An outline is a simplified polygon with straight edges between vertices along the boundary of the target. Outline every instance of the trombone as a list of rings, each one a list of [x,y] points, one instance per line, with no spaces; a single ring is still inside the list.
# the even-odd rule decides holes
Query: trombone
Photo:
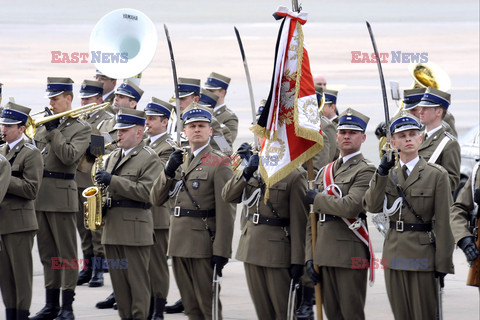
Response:
[[[106,103],[98,104],[94,103],[60,113],[40,118],[34,120],[30,115],[27,121],[25,127],[26,125],[25,133],[30,139],[34,139],[36,132],[36,128],[46,123],[56,119],[69,117],[72,118],[84,117],[94,112],[107,108],[111,104],[108,102]]]

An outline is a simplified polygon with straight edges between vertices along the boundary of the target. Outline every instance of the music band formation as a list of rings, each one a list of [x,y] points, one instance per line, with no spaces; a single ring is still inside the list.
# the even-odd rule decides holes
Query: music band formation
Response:
[[[220,286],[213,286],[231,257],[236,205],[242,204],[240,240],[235,258],[243,262],[249,291],[259,319],[287,319],[293,290],[299,294],[293,317],[313,320],[314,284],[320,283],[323,308],[328,319],[363,319],[367,285],[377,262],[385,269],[386,290],[395,319],[434,319],[439,312],[439,291],[445,276],[453,271],[452,253],[456,244],[464,251],[469,262],[475,260],[479,254],[469,223],[469,213],[480,203],[480,182],[478,165],[454,202],[451,194],[459,186],[460,150],[450,108],[450,93],[431,86],[404,90],[403,106],[390,121],[391,142],[395,152],[384,154],[377,169],[361,152],[369,117],[352,108],[339,112],[336,106],[338,91],[326,89],[326,81],[320,78],[315,87],[320,108],[324,147],[314,158],[315,189],[307,189],[307,171],[301,166],[269,189],[269,197],[265,199],[265,184],[259,173],[260,156],[250,143],[243,143],[235,153],[232,148],[238,132],[238,117],[224,103],[231,79],[213,71],[203,85],[199,79],[178,78],[178,92],[183,132],[176,129],[174,101],[152,97],[148,103],[140,103],[143,93],[138,83],[127,79],[117,87],[117,81],[97,71],[96,80],[83,80],[80,91],[81,107],[73,110],[73,79],[48,77],[46,90],[50,105],[43,118],[31,117],[29,108],[13,102],[6,103],[0,120],[3,143],[0,147],[0,223],[0,285],[8,319],[74,319],[73,305],[76,285],[103,286],[105,271],[111,276],[113,294],[97,304],[98,309],[116,306],[121,319],[163,319],[169,287],[168,257],[182,299],[170,311],[183,310],[189,319],[222,319]],[[43,267],[46,302],[44,308],[29,318],[32,295],[32,248],[35,235]],[[383,216],[385,239],[382,258],[374,257],[370,246],[357,235],[366,225],[366,216],[371,213]],[[308,217],[310,204],[316,215],[317,242],[312,246],[312,223]],[[77,230],[80,235],[83,261],[72,267],[79,257],[77,251]],[[381,123],[376,131],[380,137],[387,131]],[[256,115],[262,113],[263,100]]]

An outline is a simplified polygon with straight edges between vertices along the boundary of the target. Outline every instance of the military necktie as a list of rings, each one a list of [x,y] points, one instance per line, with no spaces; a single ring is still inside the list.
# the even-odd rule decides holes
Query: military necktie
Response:
[[[123,157],[123,151],[124,153],[123,149],[120,153],[120,155],[118,159],[113,168],[111,173],[114,174],[116,169],[117,169],[117,167],[121,161]]]
[[[336,173],[340,168],[343,162],[343,160],[344,159],[340,158],[338,159],[337,159],[334,165],[334,173]]]
[[[408,176],[408,172],[407,171],[408,169],[406,165],[403,165],[402,168],[402,172],[405,180],[407,180]]]

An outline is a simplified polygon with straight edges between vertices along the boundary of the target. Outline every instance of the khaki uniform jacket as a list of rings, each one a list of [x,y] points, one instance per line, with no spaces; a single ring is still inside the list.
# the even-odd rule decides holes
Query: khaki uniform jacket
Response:
[[[11,168],[9,163],[4,156],[0,155],[0,181],[3,183],[0,183],[0,200],[3,200],[9,186],[9,184],[11,177]],[[3,208],[1,206],[0,208],[0,212],[2,212]]]
[[[415,231],[409,231],[399,232],[393,229],[388,229],[385,239],[383,251],[383,264],[389,268],[399,270],[412,270],[412,264],[407,262],[407,266],[397,263],[391,263],[395,260],[410,261],[419,261],[418,271],[436,271],[444,273],[453,273],[453,266],[452,255],[454,247],[454,241],[449,221],[449,210],[452,200],[446,172],[441,166],[434,164],[429,164],[422,157],[405,181],[401,167],[397,166],[391,169],[388,176],[381,176],[377,173],[373,176],[370,187],[365,195],[364,206],[370,213],[382,212],[384,200],[386,195],[388,208],[390,208],[395,200],[400,197],[395,185],[392,172],[396,171],[400,187],[402,188],[407,200],[418,215],[422,217],[425,223],[434,222],[433,232],[435,236],[435,243],[432,243],[427,232]],[[401,209],[404,223],[416,224],[421,223],[404,203]],[[399,221],[399,213],[390,216],[390,221]]]
[[[221,195],[223,187],[233,174],[229,157],[207,145],[192,161],[187,160],[177,171],[177,177],[173,179],[168,179],[163,171],[155,182],[151,194],[151,200],[154,205],[160,205],[168,200],[168,194],[179,180],[180,175],[184,175],[187,187],[192,197],[198,204],[201,210],[210,210],[215,209],[216,213],[215,217],[208,217],[204,222],[202,218],[185,216],[177,217],[171,215],[168,254],[170,256],[189,258],[208,258],[214,255],[230,258],[232,252],[231,248],[235,215],[235,206],[224,201]],[[174,199],[173,207],[177,206],[183,209],[195,210],[196,208],[189,197],[183,186]],[[209,233],[206,229],[206,224],[215,236],[213,243]]]
[[[450,209],[451,214],[450,215],[451,226],[454,238],[456,243],[463,238],[472,235],[468,228],[469,214],[474,208],[473,194],[472,189],[472,184],[473,172],[464,186],[459,193],[455,202]],[[476,188],[480,188],[480,165],[477,170],[474,185],[474,191]]]
[[[89,162],[86,157],[82,157],[82,160],[77,168],[76,177],[77,186],[80,188],[86,188],[93,185],[91,174],[91,170],[94,162]],[[90,117],[85,121],[92,127],[92,134],[99,134],[105,131],[102,128],[107,120],[111,119],[114,116],[108,112],[104,110],[100,110]]]
[[[337,172],[333,172],[334,178],[334,182],[340,189],[343,196],[339,198],[320,192],[315,198],[313,206],[315,214],[328,214],[346,218],[356,218],[366,213],[362,206],[362,200],[366,190],[368,189],[369,182],[376,168],[360,154],[349,159],[341,165]],[[368,259],[369,255],[367,246],[359,239],[355,235],[341,219],[324,222],[317,222],[317,239],[316,250],[314,254],[312,252],[310,219],[308,219],[307,227],[306,248],[306,260],[310,260],[313,258],[315,264],[322,266],[352,268],[352,257],[360,257],[363,259]],[[317,177],[315,183],[319,191],[324,191],[323,178],[323,170]]]
[[[31,144],[21,140],[7,155],[7,145],[0,146],[0,154],[4,156],[9,162],[14,158],[11,168],[12,174],[9,185],[7,182],[8,190],[0,205],[2,209],[0,212],[0,234],[6,234],[26,231],[37,230],[38,226],[35,211],[34,203],[37,196],[43,175],[43,160],[40,151]]]
[[[231,110],[224,104],[214,111],[213,116],[215,116],[220,123],[225,125],[229,130],[231,134],[231,143],[229,144],[233,144],[237,136],[238,130],[238,118],[232,110]]]
[[[304,201],[307,187],[306,171],[299,167],[282,180],[274,185],[269,190],[269,199],[273,208],[281,219],[290,219],[290,225],[286,229],[288,237],[283,227],[261,224],[255,224],[248,220],[241,230],[241,236],[236,256],[238,260],[255,265],[274,268],[288,268],[292,264],[298,264],[303,265],[305,260],[305,234],[307,218],[307,207]],[[228,202],[241,203],[244,189],[246,198],[250,197],[254,191],[260,187],[260,183],[256,177],[251,177],[247,183],[243,177],[243,171],[240,171],[229,180],[223,189],[222,197]],[[278,218],[264,202],[263,192],[257,206],[253,206],[248,210],[249,214],[259,213],[262,217],[273,218]]]
[[[59,127],[49,132],[43,127],[38,128],[34,141],[37,147],[42,152],[44,163],[44,170],[53,172],[62,173],[75,174],[77,166],[89,145],[91,131],[91,127],[84,120],[71,118],[67,118]],[[63,212],[78,212],[78,202],[77,185],[74,179],[59,179],[46,177],[42,181],[35,205],[36,211]]]
[[[142,140],[137,146],[121,159],[113,175],[107,191],[112,201],[127,200],[141,202],[149,202],[149,195],[154,180],[159,174],[162,166],[159,158],[153,149],[147,146]],[[150,209],[146,209],[125,207],[112,207],[107,210],[102,237],[102,244],[114,245],[137,246],[141,246],[152,245],[154,241],[153,220],[152,214]],[[122,149],[118,148],[110,154],[105,170],[111,173],[114,167],[122,153]]]
[[[422,142],[417,153],[428,162],[434,152],[445,136],[450,139],[439,156],[435,163],[441,165],[448,173],[450,185],[452,192],[458,187],[460,178],[460,164],[461,160],[460,153],[460,147],[455,137],[450,134],[446,133],[445,128],[442,128]]]
[[[174,149],[176,146],[175,142],[172,140],[168,134],[165,134],[159,138],[152,144],[150,144],[150,139],[146,139],[146,145],[148,145],[156,152],[159,157],[161,164],[160,172],[164,170],[165,165]],[[155,230],[162,229],[168,229],[170,224],[170,215],[171,207],[168,201],[160,206],[153,206],[152,209],[154,228]]]

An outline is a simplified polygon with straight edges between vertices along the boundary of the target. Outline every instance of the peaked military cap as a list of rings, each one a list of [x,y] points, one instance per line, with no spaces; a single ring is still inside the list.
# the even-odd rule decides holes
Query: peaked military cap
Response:
[[[4,109],[2,111],[0,120],[0,124],[15,124],[26,123],[29,117],[29,114],[31,110],[30,108],[16,104],[12,102],[8,102]]]
[[[198,102],[201,105],[205,107],[213,108],[216,106],[219,96],[207,90],[202,88],[200,92],[200,98]]]
[[[195,93],[199,95],[200,95],[200,87],[201,81],[200,79],[186,78],[178,78],[178,86],[179,98],[185,97]]]
[[[266,99],[262,99],[260,102],[260,104],[257,110],[256,117],[257,122],[262,113],[265,107],[265,105],[267,101]]]
[[[102,96],[103,94],[103,89],[104,83],[100,81],[88,80],[84,80],[81,85],[80,92],[80,97],[83,98],[89,98],[98,95]]]
[[[147,105],[144,110],[146,115],[161,116],[163,116],[167,118],[170,118],[171,113],[174,109],[175,107],[171,104],[154,97],[152,97],[150,102]]]
[[[186,109],[183,113],[182,115],[183,123],[186,124],[198,121],[211,122],[212,116],[211,112],[204,107],[197,103],[193,102]]]
[[[51,98],[52,98],[61,94],[68,91],[73,92],[73,85],[74,81],[72,79],[63,77],[48,77],[47,80],[47,86],[46,93],[47,91],[46,97]]]
[[[144,126],[146,118],[145,117],[145,112],[139,110],[127,108],[120,108],[120,109],[116,117],[116,123],[113,129],[125,129],[133,127],[137,125]]]
[[[130,80],[126,80],[116,89],[115,94],[117,94],[127,96],[133,99],[138,102],[141,98],[144,92],[142,89],[141,89],[131,81]]]
[[[418,106],[427,107],[435,107],[440,106],[446,109],[448,109],[450,102],[451,95],[449,93],[430,87],[428,87],[425,92]]]
[[[349,108],[343,112],[339,116],[338,125],[337,130],[345,129],[352,130],[356,130],[365,131],[370,118],[357,111],[352,109],[353,108]]]
[[[412,89],[404,90],[404,101],[403,99],[404,104],[404,108],[405,110],[409,110],[415,108],[421,100],[426,90],[426,88],[414,88],[416,89]]]
[[[336,104],[338,91],[326,89],[324,89],[325,100],[325,104],[329,104],[331,103]]]
[[[94,74],[106,77],[112,80],[117,80],[114,78],[112,78],[106,75],[100,71],[101,70],[96,69],[96,73]]]
[[[225,76],[218,73],[212,72],[208,78],[207,79],[204,85],[205,89],[208,89],[215,90],[223,89],[227,90],[231,79],[230,78]]]
[[[408,112],[402,111],[400,114],[391,119],[390,131],[392,134],[408,130],[421,130],[422,125],[420,124],[420,120]]]

